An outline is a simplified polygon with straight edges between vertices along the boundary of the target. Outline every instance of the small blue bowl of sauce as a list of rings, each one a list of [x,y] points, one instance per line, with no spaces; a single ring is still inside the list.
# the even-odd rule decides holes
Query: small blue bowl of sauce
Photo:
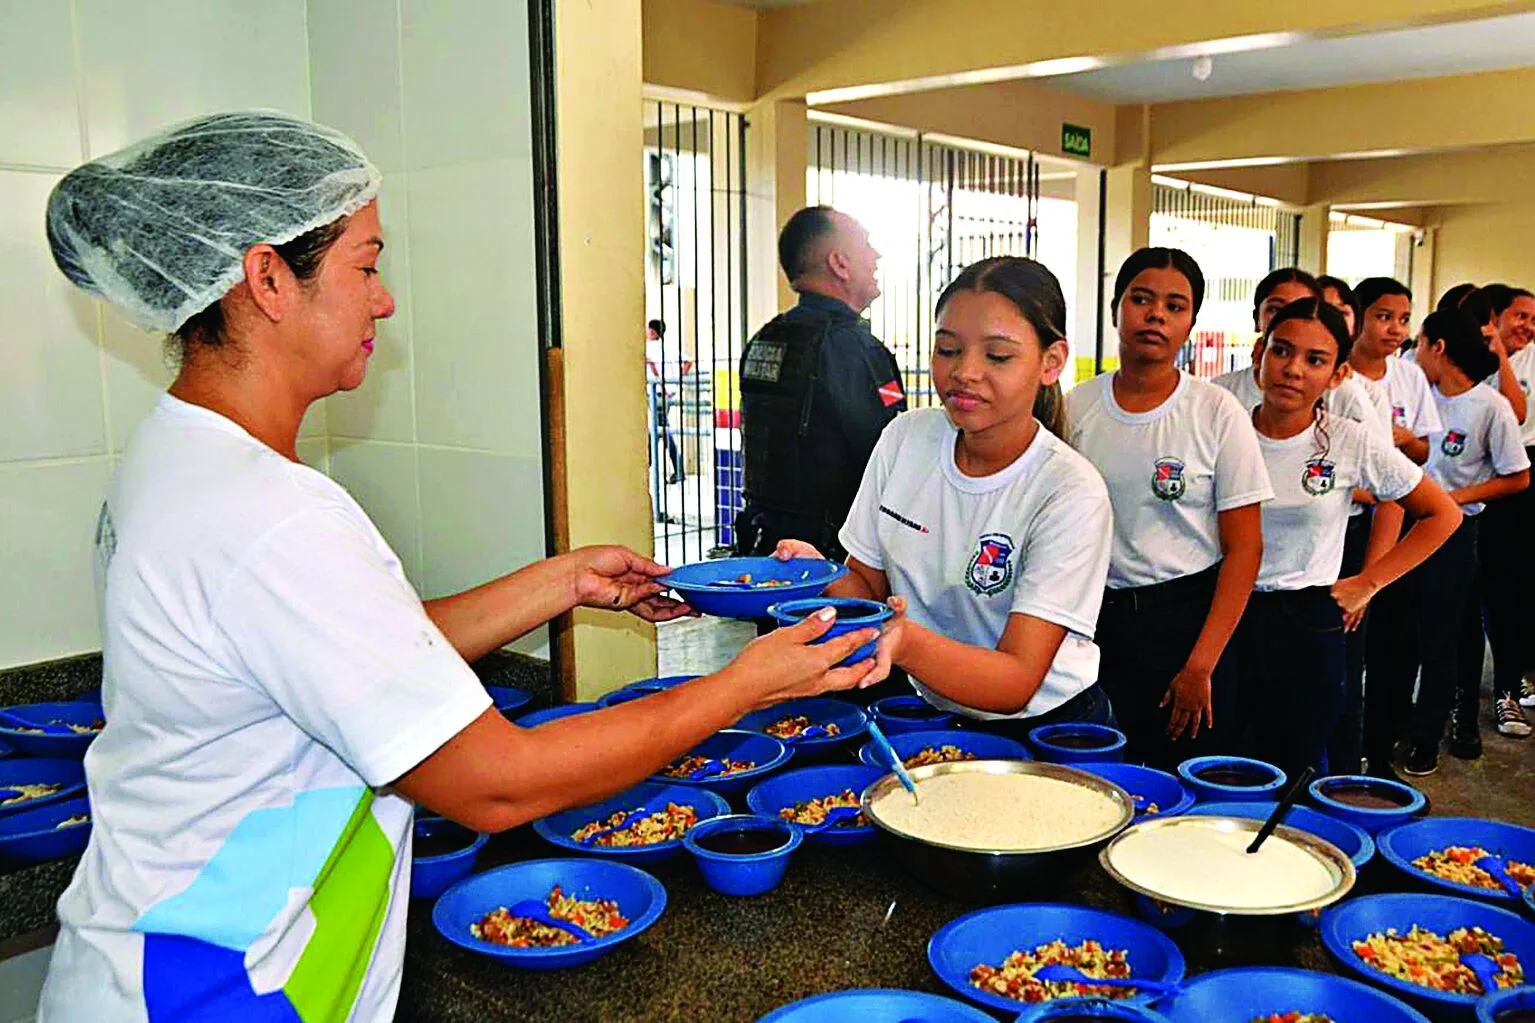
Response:
[[[803,842],[803,834],[798,828],[783,819],[755,814],[732,814],[709,819],[690,829],[682,844],[693,855],[708,886],[720,894],[736,896],[759,895],[771,890],[781,882],[787,870],[791,853]]]

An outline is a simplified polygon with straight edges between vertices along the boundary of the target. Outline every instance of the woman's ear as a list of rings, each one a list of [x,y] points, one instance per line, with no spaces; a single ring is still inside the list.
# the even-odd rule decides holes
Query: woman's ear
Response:
[[[1057,339],[1044,350],[1042,357],[1040,380],[1040,386],[1049,386],[1057,383],[1069,363],[1069,347],[1065,339]]]

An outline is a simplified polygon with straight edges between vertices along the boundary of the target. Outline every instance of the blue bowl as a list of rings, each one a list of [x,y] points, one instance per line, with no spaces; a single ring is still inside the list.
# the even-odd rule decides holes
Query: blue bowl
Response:
[[[695,807],[699,822],[729,813],[731,808],[724,798],[702,787],[643,782],[626,791],[597,803],[552,814],[533,822],[533,829],[541,838],[561,848],[585,855],[610,858],[638,865],[658,863],[676,856],[683,848],[683,838],[649,845],[633,847],[614,847],[584,846],[570,838],[571,834],[589,822],[608,819],[615,811],[634,808],[647,804],[659,809],[670,803]]]
[[[433,907],[432,920],[440,934],[454,944],[528,970],[551,970],[581,965],[604,955],[618,945],[637,936],[657,920],[667,904],[666,889],[652,875],[626,864],[602,860],[572,858],[532,860],[506,865],[460,881],[441,896]],[[523,899],[545,900],[553,887],[559,884],[566,895],[589,899],[614,900],[630,925],[610,935],[580,944],[540,948],[512,948],[479,940],[472,935],[469,926],[499,907],[508,907]]]
[[[757,1023],[912,1023],[995,1023],[994,1018],[978,1009],[952,999],[928,993],[895,989],[853,989],[816,995],[781,1007],[762,1017]]]
[[[59,735],[31,733],[20,731],[6,723],[0,721],[0,739],[20,753],[32,756],[81,759],[97,733]],[[40,726],[58,723],[80,725],[90,725],[103,719],[104,715],[100,703],[75,701],[69,702],[37,703],[3,708],[12,715]]]
[[[1383,832],[1376,838],[1382,856],[1412,882],[1429,886],[1451,894],[1517,906],[1522,902],[1500,888],[1494,890],[1459,884],[1424,872],[1412,865],[1412,860],[1431,852],[1451,845],[1478,846],[1497,856],[1535,866],[1535,830],[1497,821],[1471,818],[1431,817],[1409,822]],[[1535,962],[1530,967],[1535,974]]]
[[[513,718],[513,713],[533,700],[533,694],[525,690],[511,687],[485,686],[486,691],[490,695],[497,710],[509,719]]]
[[[1323,813],[1357,826],[1373,837],[1382,831],[1413,820],[1427,810],[1427,799],[1420,791],[1405,783],[1363,775],[1339,775],[1314,780],[1307,788],[1311,799]],[[1362,789],[1368,794],[1398,802],[1400,806],[1394,809],[1362,807],[1352,805],[1333,797],[1332,793],[1343,789]]]
[[[1478,1023],[1500,1023],[1498,1015],[1518,1009],[1535,1012],[1535,986],[1525,986],[1504,990],[1497,993],[1485,995],[1476,1003],[1475,1012]]]
[[[957,722],[954,714],[938,709],[919,696],[895,696],[883,698],[869,705],[869,713],[887,737],[917,731],[927,731],[954,727]]]
[[[925,749],[950,745],[972,755],[977,760],[1032,760],[1026,745],[1018,741],[984,732],[956,729],[943,730],[910,732],[888,737],[891,746],[903,762]],[[886,759],[873,741],[863,744],[859,751],[859,758],[863,763],[889,774],[890,768]]]
[[[825,560],[801,558],[782,561],[769,557],[745,557],[705,561],[677,568],[656,582],[675,591],[692,607],[702,613],[720,617],[754,620],[766,618],[769,606],[783,601],[813,597],[847,573],[846,566]],[[759,585],[747,586],[717,585],[735,580],[747,574]],[[772,586],[759,584],[780,581],[790,584]]]
[[[1006,905],[977,910],[953,920],[938,930],[928,942],[928,959],[939,979],[964,997],[997,1010],[1017,1013],[1026,1007],[1024,1003],[983,991],[969,982],[970,971],[978,964],[1000,965],[1014,950],[1029,950],[1059,938],[1070,946],[1092,938],[1108,949],[1125,949],[1133,976],[1175,983],[1182,979],[1185,969],[1184,957],[1173,940],[1147,924],[1103,910],[1074,905],[1041,903]],[[1149,994],[1139,993],[1124,1001],[1147,1003],[1153,1000]]]
[[[880,602],[858,598],[812,598],[797,600],[788,600],[773,604],[766,612],[782,627],[796,624],[825,607],[832,606],[837,610],[837,619],[813,645],[819,645],[848,633],[871,627],[878,629],[894,615],[893,609]],[[838,662],[838,666],[848,666],[873,657],[877,646],[877,639],[862,645]]]
[[[1276,801],[1287,780],[1285,773],[1275,766],[1259,760],[1230,756],[1207,756],[1188,759],[1178,766],[1177,774],[1195,795],[1196,802],[1217,801]],[[1201,778],[1200,772],[1223,771],[1252,778],[1251,784]]]
[[[1516,955],[1523,964],[1535,963],[1535,924],[1512,912],[1481,902],[1441,895],[1383,894],[1355,898],[1332,907],[1321,919],[1321,937],[1330,954],[1345,967],[1369,983],[1389,989],[1400,998],[1434,1017],[1473,1018],[1473,1007],[1480,996],[1437,992],[1390,976],[1366,964],[1352,949],[1352,942],[1392,928],[1405,935],[1415,924],[1445,936],[1456,928],[1479,926],[1503,940],[1507,951]]]
[[[599,704],[590,702],[579,702],[563,704],[540,710],[531,712],[515,719],[514,724],[526,728],[533,728],[551,721],[566,717],[585,713],[599,709]]]
[[[752,813],[777,818],[781,811],[803,802],[836,794],[848,789],[859,795],[871,784],[889,773],[882,769],[858,765],[820,765],[790,770],[758,783],[747,793],[746,802]],[[804,835],[809,842],[826,846],[848,846],[872,842],[876,836],[876,826],[869,824],[864,826],[834,827]]]
[[[1213,1020],[1247,1021],[1296,1011],[1324,1014],[1337,1021],[1367,1021],[1371,1023],[1427,1023],[1427,1017],[1397,999],[1361,983],[1335,975],[1299,969],[1256,967],[1221,970],[1201,975],[1188,982],[1183,991],[1160,1005],[1171,1023],[1206,1023]]]
[[[1351,859],[1357,871],[1362,868],[1375,856],[1376,843],[1361,829],[1306,807],[1297,805],[1291,808],[1282,823],[1287,826],[1310,833],[1332,844]],[[1273,802],[1249,801],[1237,802],[1200,803],[1187,811],[1188,815],[1233,817],[1265,821],[1276,807]]]
[[[787,871],[791,854],[803,841],[804,836],[800,829],[776,816],[752,814],[733,814],[713,818],[692,829],[684,838],[684,846],[693,855],[708,886],[717,893],[733,896],[759,895],[776,888]],[[780,840],[778,845],[763,851],[751,853],[721,852],[705,848],[701,843],[711,838],[741,832],[768,832]]]
[[[834,698],[813,697],[787,701],[765,709],[752,712],[742,718],[731,727],[766,734],[768,726],[783,719],[804,715],[817,725],[836,724],[840,730],[838,735],[812,739],[784,740],[790,748],[794,758],[801,762],[822,757],[853,742],[867,730],[867,718],[863,710],[855,705]]]
[[[422,856],[413,851],[410,898],[435,898],[452,885],[472,872],[481,850],[488,840],[488,835],[476,832],[437,815],[416,815],[413,826],[413,838],[415,844],[431,837],[461,841],[461,847],[440,855]]]
[[[1194,795],[1175,775],[1149,767],[1121,762],[1097,762],[1080,764],[1081,769],[1116,784],[1132,795],[1143,797],[1147,803],[1154,803],[1159,808],[1155,814],[1147,813],[1138,808],[1134,820],[1139,821],[1155,816],[1175,816],[1183,813],[1194,805]]]
[[[92,827],[90,822],[63,828],[58,825],[71,817],[90,813],[89,801],[84,795],[44,806],[12,813],[0,819],[0,859],[11,859],[26,862],[41,862],[81,853],[86,847]]]
[[[727,797],[744,791],[767,775],[788,763],[791,753],[783,742],[760,733],[726,728],[705,739],[688,752],[698,755],[718,759],[727,759],[755,763],[755,768],[725,776],[717,776],[696,780],[666,776],[659,773],[651,776],[651,780],[658,783],[701,787]]]
[[[1122,761],[1127,738],[1122,732],[1108,726],[1082,722],[1045,725],[1034,728],[1028,734],[1029,743],[1038,759],[1046,762],[1071,765]]]
[[[50,804],[81,795],[85,792],[86,782],[81,761],[74,759],[47,759],[20,758],[0,763],[0,790],[22,784],[45,784],[63,786],[60,790],[48,795],[0,806],[0,817]]]
[[[690,681],[700,676],[694,675],[677,675],[651,678],[635,681],[606,694],[597,700],[597,706],[605,708],[620,703],[626,702],[674,687],[684,682]]]
[[[1116,1000],[1097,998],[1071,998],[1039,1003],[1027,1009],[1017,1017],[1015,1023],[1048,1023],[1054,1021],[1073,1023],[1086,1019],[1113,1023],[1167,1023],[1167,1018],[1160,1012],[1146,1006]]]

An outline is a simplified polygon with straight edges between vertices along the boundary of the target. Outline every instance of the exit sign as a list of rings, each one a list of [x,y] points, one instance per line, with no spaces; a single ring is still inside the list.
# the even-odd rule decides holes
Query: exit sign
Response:
[[[1091,157],[1091,128],[1066,123],[1062,124],[1061,146],[1063,153],[1084,157]]]

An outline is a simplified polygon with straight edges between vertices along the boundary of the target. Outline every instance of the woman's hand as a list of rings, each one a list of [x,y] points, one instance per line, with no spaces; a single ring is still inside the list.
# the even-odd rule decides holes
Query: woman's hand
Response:
[[[881,632],[879,648],[881,654],[886,656],[890,665],[894,666],[899,665],[904,641],[909,637],[912,626],[906,619],[908,604],[905,598],[892,596],[886,602],[893,612],[893,617],[886,621]]]
[[[1363,619],[1370,601],[1378,591],[1378,586],[1357,575],[1339,580],[1331,587],[1331,595],[1342,611],[1345,632],[1353,632]]]
[[[627,610],[648,621],[661,622],[696,613],[686,604],[660,595],[665,589],[654,579],[668,574],[671,570],[623,546],[606,545],[581,548],[564,555],[569,559],[576,605],[618,611]]]
[[[828,691],[860,688],[877,683],[889,674],[890,658],[882,644],[875,657],[839,669],[833,666],[864,644],[873,640],[880,634],[874,629],[861,629],[812,646],[835,622],[835,612],[828,608],[809,616],[795,625],[783,627],[749,642],[725,670],[738,676],[758,693],[757,707],[765,707],[787,699],[816,695]]]
[[[787,561],[797,558],[802,558],[818,560],[825,560],[825,556],[811,544],[797,539],[781,539],[772,555],[776,560]]]
[[[1158,707],[1172,706],[1167,731],[1168,736],[1175,740],[1187,733],[1190,739],[1198,736],[1202,722],[1206,729],[1213,728],[1213,710],[1211,690],[1211,671],[1185,665],[1170,684]]]

